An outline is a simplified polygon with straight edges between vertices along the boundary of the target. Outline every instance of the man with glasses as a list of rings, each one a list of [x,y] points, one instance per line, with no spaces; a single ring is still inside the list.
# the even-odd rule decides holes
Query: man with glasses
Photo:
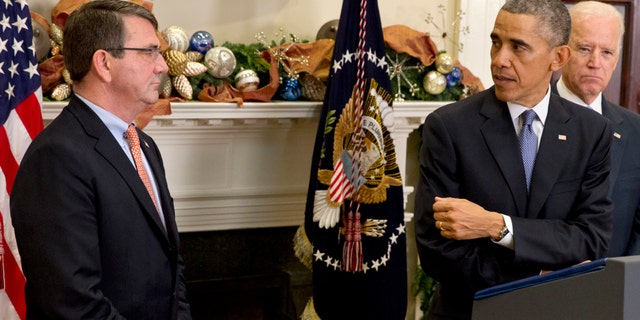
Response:
[[[167,184],[161,156],[154,140],[133,125],[135,116],[157,101],[161,75],[169,70],[160,53],[156,19],[149,11],[128,1],[112,0],[90,1],[72,13],[65,23],[63,52],[65,63],[73,81],[73,96],[59,116],[34,139],[23,159],[12,190],[11,212],[26,282],[27,318],[37,319],[191,319],[190,310],[186,295],[183,263],[178,250],[180,246],[172,199]]]

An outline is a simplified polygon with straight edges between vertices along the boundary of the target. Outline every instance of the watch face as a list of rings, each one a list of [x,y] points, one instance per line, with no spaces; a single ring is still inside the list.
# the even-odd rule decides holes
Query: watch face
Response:
[[[501,231],[500,235],[500,239],[504,238],[509,232],[509,229],[505,226]]]

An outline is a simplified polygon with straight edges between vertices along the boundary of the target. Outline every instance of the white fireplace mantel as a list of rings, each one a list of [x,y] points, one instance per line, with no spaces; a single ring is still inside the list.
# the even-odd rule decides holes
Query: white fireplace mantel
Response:
[[[240,108],[234,103],[172,102],[172,114],[155,117],[144,129],[157,143],[162,153],[170,189],[174,198],[178,228],[182,232],[239,229],[290,226],[299,226],[303,221],[313,146],[322,102],[288,102],[246,103]],[[394,103],[395,119],[395,130],[392,134],[395,144],[398,164],[405,180],[408,153],[416,155],[417,150],[407,150],[408,135],[420,126],[427,114],[445,103],[439,102],[411,101]],[[45,125],[55,118],[66,104],[65,102],[47,102],[42,105]],[[413,186],[405,185],[405,197],[413,191]],[[411,219],[411,213],[407,213],[407,219]]]

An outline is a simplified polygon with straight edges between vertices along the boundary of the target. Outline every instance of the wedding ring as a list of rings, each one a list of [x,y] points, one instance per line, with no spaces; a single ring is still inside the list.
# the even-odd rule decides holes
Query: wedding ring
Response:
[[[443,226],[442,228],[443,222],[442,221],[438,221],[439,223],[439,227],[437,224],[437,228],[441,230],[443,230]]]

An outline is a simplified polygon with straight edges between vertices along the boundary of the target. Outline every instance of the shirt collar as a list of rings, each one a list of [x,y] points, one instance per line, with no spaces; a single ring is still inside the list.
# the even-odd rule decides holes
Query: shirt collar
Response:
[[[75,93],[75,95],[89,107],[100,119],[105,125],[117,141],[122,141],[124,132],[128,129],[129,123],[127,123],[113,114],[99,106],[91,102],[85,98]]]
[[[559,95],[567,100],[579,105],[587,107],[587,105],[584,101],[568,89],[563,80],[561,76],[557,83],[557,87]],[[592,103],[590,106],[595,111],[602,114],[602,93],[600,93]]]
[[[536,113],[538,118],[544,126],[544,124],[548,113],[551,90],[549,85],[547,92],[541,101],[532,108],[529,108],[513,102],[507,102],[507,103],[512,120],[514,123],[518,123],[518,119],[521,113],[529,109],[533,109]]]

